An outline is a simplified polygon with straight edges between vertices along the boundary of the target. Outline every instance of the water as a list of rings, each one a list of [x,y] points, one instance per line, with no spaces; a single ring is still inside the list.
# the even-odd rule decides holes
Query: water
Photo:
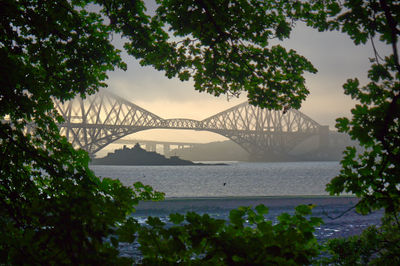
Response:
[[[233,162],[226,165],[178,166],[104,166],[94,165],[92,168],[98,176],[107,177],[118,178],[126,185],[132,185],[134,182],[139,181],[147,185],[151,185],[154,189],[166,193],[166,197],[209,197],[276,196],[315,195],[327,195],[325,188],[326,184],[335,176],[339,173],[339,162],[290,162],[268,163],[237,163]]]
[[[240,206],[255,206],[261,203],[269,207],[270,212],[266,218],[274,221],[281,212],[293,213],[294,207],[300,204],[314,204],[318,206],[313,210],[313,215],[323,218],[325,224],[317,228],[315,234],[320,241],[335,237],[344,237],[360,233],[366,227],[379,224],[382,215],[381,211],[365,216],[358,215],[354,210],[347,211],[357,203],[357,199],[353,197],[329,197],[325,189],[327,183],[340,172],[340,166],[338,162],[290,162],[268,163],[253,163],[231,162],[225,165],[181,166],[91,166],[97,175],[103,177],[119,178],[126,185],[131,185],[135,182],[139,181],[146,185],[150,185],[156,190],[166,193],[166,200],[161,202],[141,202],[133,216],[141,223],[145,223],[148,216],[156,216],[168,223],[168,213],[195,211],[201,214],[206,213],[215,218],[228,220],[229,211]],[[122,245],[120,249],[124,256],[140,257],[137,243],[133,245]],[[341,218],[333,219],[329,218],[338,216]]]

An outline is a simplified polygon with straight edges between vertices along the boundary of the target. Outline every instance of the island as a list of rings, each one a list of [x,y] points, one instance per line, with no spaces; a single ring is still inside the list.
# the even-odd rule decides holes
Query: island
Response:
[[[149,152],[141,148],[138,142],[133,148],[129,148],[125,146],[121,149],[116,150],[103,158],[96,158],[92,159],[91,164],[96,165],[203,165],[203,164],[181,159],[177,156],[172,156],[168,158],[158,153],[154,152]]]

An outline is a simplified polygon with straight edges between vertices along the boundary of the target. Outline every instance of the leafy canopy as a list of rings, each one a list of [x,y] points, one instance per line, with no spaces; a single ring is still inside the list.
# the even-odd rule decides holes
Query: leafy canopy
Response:
[[[342,161],[342,169],[340,175],[332,180],[327,188],[332,194],[338,194],[342,192],[351,192],[360,198],[357,208],[363,214],[383,207],[387,213],[398,213],[400,209],[400,103],[400,65],[398,53],[398,39],[400,35],[400,4],[396,1],[381,1],[345,1],[342,7],[331,19],[327,19],[326,28],[332,28],[339,29],[349,35],[356,45],[370,41],[375,51],[374,57],[370,59],[371,65],[368,75],[370,82],[362,86],[357,78],[350,79],[343,86],[345,94],[349,95],[360,102],[351,111],[353,116],[351,120],[347,118],[341,118],[337,120],[337,128],[342,132],[348,133],[352,139],[357,140],[363,149],[357,153],[354,147],[347,148]],[[392,53],[382,58],[374,47],[374,38],[392,47]]]
[[[398,240],[400,235],[399,213],[400,209],[400,78],[400,65],[398,51],[398,40],[400,36],[400,6],[399,1],[373,0],[371,1],[352,1],[336,2],[316,1],[315,3],[323,7],[311,17],[306,20],[308,24],[321,30],[339,30],[349,35],[356,45],[363,44],[370,42],[374,51],[368,76],[370,81],[363,86],[357,78],[349,79],[343,86],[345,93],[360,102],[351,110],[352,118],[343,118],[337,119],[337,128],[342,132],[349,134],[351,138],[358,141],[363,150],[357,151],[355,147],[348,147],[341,162],[342,168],[339,175],[331,180],[326,189],[332,194],[339,194],[343,192],[351,192],[360,198],[356,208],[359,212],[366,214],[372,211],[383,208],[385,212],[381,227],[370,227],[359,236],[328,242],[327,249],[331,255],[327,263],[354,265],[363,265],[368,264],[381,265],[398,264],[400,260]],[[391,53],[385,56],[380,55],[375,46],[376,39],[387,44],[391,49]],[[329,14],[322,23],[312,17],[322,17]]]
[[[303,76],[305,72],[317,72],[309,61],[292,50],[288,51],[280,45],[268,46],[271,39],[282,40],[289,37],[294,21],[301,20],[319,30],[339,30],[350,36],[356,45],[378,38],[392,46],[392,53],[383,59],[376,53],[369,72],[370,83],[362,86],[357,79],[351,79],[344,85],[345,93],[358,100],[359,104],[352,110],[353,119],[338,119],[338,128],[360,142],[365,150],[358,153],[351,147],[346,151],[340,175],[332,180],[327,189],[333,194],[351,192],[361,198],[357,209],[364,213],[384,207],[389,225],[381,228],[380,234],[386,236],[399,234],[398,216],[400,195],[399,162],[400,67],[397,48],[398,44],[400,15],[398,2],[385,0],[359,1],[316,0],[312,1],[239,1],[217,0],[157,1],[159,5],[154,16],[146,15],[144,2],[123,0],[105,1],[64,0],[58,1],[23,1],[3,0],[0,5],[0,74],[0,158],[0,261],[7,264],[33,263],[38,264],[108,264],[129,263],[126,259],[118,257],[118,241],[134,242],[137,230],[141,230],[142,252],[151,243],[136,221],[128,217],[139,199],[158,199],[163,196],[140,184],[133,189],[122,186],[120,182],[96,177],[88,167],[89,158],[84,151],[76,151],[58,132],[57,124],[60,120],[53,107],[53,99],[65,101],[78,94],[83,97],[105,86],[106,72],[119,68],[126,69],[118,50],[111,44],[112,34],[119,33],[127,39],[124,48],[144,65],[150,65],[165,72],[168,77],[178,77],[182,80],[193,79],[197,90],[217,95],[237,95],[244,90],[251,103],[268,108],[298,108],[308,93]],[[254,215],[247,209],[238,209],[231,214],[232,226],[190,213],[185,217],[189,225],[173,227],[188,238],[179,241],[188,241],[199,228],[215,229],[217,242],[210,242],[212,254],[224,258],[224,252],[234,252],[234,246],[224,251],[220,245],[237,235],[245,248],[248,238],[259,237],[259,231],[240,226],[241,214]],[[281,223],[295,222],[288,227],[282,227],[282,237],[272,241],[290,241],[288,248],[295,253],[289,256],[295,263],[308,263],[315,250],[308,221],[298,233],[286,235],[305,221],[300,217],[283,216]],[[164,228],[154,220],[160,233],[174,237],[175,233]],[[229,257],[236,262],[245,261],[246,257],[239,252]],[[264,223],[254,214],[256,226]],[[203,247],[204,242],[196,242],[192,248]],[[182,217],[170,216],[178,225]],[[380,245],[387,252],[391,245]],[[334,243],[331,250],[341,252]],[[381,240],[391,243],[398,238]],[[265,225],[264,229],[270,232],[271,225]],[[160,238],[155,241],[163,244],[164,239]],[[307,237],[301,237],[305,228]],[[397,254],[393,251],[379,254]]]
[[[311,214],[312,206],[301,205],[297,207],[293,215],[281,214],[275,224],[265,219],[264,215],[268,213],[268,208],[263,205],[257,205],[254,210],[249,207],[240,207],[231,211],[229,217],[229,221],[211,218],[208,214],[201,215],[191,212],[185,215],[177,214],[170,214],[170,221],[175,225],[168,227],[158,217],[148,217],[147,222],[148,226],[140,228],[138,239],[143,257],[143,264],[156,265],[172,264],[178,262],[185,264],[200,265],[268,265],[272,264],[283,265],[309,265],[319,253],[320,247],[313,234],[315,227],[321,224],[322,219],[313,217],[305,217]]]
[[[120,9],[113,12],[105,12],[111,16],[111,20],[121,34],[130,40],[124,45],[128,52],[140,60],[141,65],[153,65],[156,69],[165,71],[167,77],[171,78],[177,76],[183,81],[193,78],[195,90],[204,91],[216,95],[226,94],[236,96],[242,91],[246,91],[250,103],[269,108],[280,109],[284,106],[288,106],[298,109],[301,103],[309,92],[305,85],[304,72],[317,72],[311,63],[293,50],[288,51],[280,45],[268,47],[270,40],[275,38],[281,40],[289,37],[293,23],[287,12],[291,5],[283,1],[228,1],[224,0],[212,1],[195,0],[187,1],[167,0],[169,1],[156,1],[159,5],[155,16],[148,20],[150,25],[140,38],[132,33],[133,28],[127,24],[128,11]]]
[[[256,1],[228,4],[224,1],[162,1],[154,17],[146,16],[144,2],[123,0],[107,1],[64,0],[58,1],[25,1],[3,0],[0,7],[0,74],[0,156],[1,160],[0,177],[0,261],[7,264],[33,263],[38,264],[87,264],[126,263],[126,259],[118,257],[118,241],[134,241],[137,223],[126,215],[132,212],[139,199],[159,199],[163,196],[140,184],[133,189],[125,187],[118,181],[97,178],[88,167],[89,158],[86,152],[76,150],[59,134],[57,124],[62,120],[54,110],[53,100],[66,101],[78,94],[84,97],[106,86],[107,71],[127,68],[118,51],[111,42],[114,33],[120,34],[128,40],[124,47],[145,65],[151,64],[157,69],[165,71],[168,77],[177,76],[183,80],[193,77],[197,89],[218,95],[224,93],[235,94],[247,90],[250,102],[272,108],[281,108],[285,103],[297,109],[307,93],[302,75],[305,71],[316,72],[311,64],[298,54],[278,46],[267,48],[268,38],[287,38],[290,32],[290,22],[286,18],[283,6],[277,5],[279,12],[263,16],[269,7]],[[251,28],[247,28],[247,19],[239,14],[245,14],[252,22]],[[225,17],[218,17],[222,8],[227,12]],[[186,16],[189,11],[194,16]]]

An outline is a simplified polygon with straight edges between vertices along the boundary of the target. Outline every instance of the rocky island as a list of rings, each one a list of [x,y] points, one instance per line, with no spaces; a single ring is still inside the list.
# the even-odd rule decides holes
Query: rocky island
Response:
[[[128,148],[125,146],[121,149],[116,150],[112,153],[108,153],[106,157],[102,158],[98,158],[92,159],[91,164],[96,165],[202,165],[200,164],[194,163],[188,160],[183,160],[176,156],[172,156],[169,158],[155,152],[149,152],[141,148],[139,144],[137,144],[132,148]]]

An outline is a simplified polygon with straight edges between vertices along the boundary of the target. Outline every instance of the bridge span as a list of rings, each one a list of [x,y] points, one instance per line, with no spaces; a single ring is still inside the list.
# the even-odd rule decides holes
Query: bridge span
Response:
[[[140,131],[152,129],[186,129],[215,132],[237,143],[253,157],[262,159],[267,157],[286,156],[294,148],[309,138],[315,136],[319,137],[319,147],[323,148],[328,144],[329,130],[328,126],[322,126],[309,117],[299,111],[290,109],[286,112],[263,109],[250,105],[246,102],[240,104],[200,121],[191,119],[180,118],[176,119],[164,119],[120,97],[105,91],[101,91],[84,99],[78,97],[68,102],[63,103],[59,102],[55,103],[57,109],[65,120],[60,126],[61,134],[65,135],[74,146],[88,151],[92,156],[107,145],[126,136]]]

